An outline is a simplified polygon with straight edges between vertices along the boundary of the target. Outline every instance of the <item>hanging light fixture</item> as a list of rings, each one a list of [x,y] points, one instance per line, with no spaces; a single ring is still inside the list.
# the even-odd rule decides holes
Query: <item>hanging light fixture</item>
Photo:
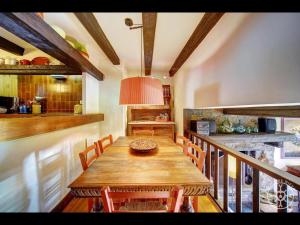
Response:
[[[142,76],[142,69],[143,67],[142,62],[143,62],[142,58],[143,54],[142,55],[143,35],[142,28],[143,28],[142,24],[133,24],[132,20],[128,18],[125,19],[125,24],[131,28],[129,29],[136,29],[141,28],[141,73],[139,77],[131,77],[122,79],[120,89],[120,93],[119,104],[122,105],[164,105],[163,94],[163,90],[162,85],[159,79],[151,77]]]

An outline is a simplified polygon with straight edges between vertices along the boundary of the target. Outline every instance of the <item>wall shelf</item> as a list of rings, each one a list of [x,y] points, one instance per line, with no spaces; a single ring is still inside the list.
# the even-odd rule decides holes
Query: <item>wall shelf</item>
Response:
[[[12,75],[16,74],[17,75],[50,75],[54,74],[69,75],[80,75],[82,74],[81,70],[73,68],[63,65],[0,65],[0,75]]]
[[[296,141],[297,139],[295,135],[295,134],[284,132],[277,132],[273,134],[265,133],[261,133],[241,134],[218,134],[208,136],[215,141],[224,143],[243,142],[259,143],[268,142],[275,142],[292,141]]]
[[[97,69],[89,60],[84,57],[64,39],[48,24],[41,18],[34,13],[0,13],[0,26],[39,49],[55,58],[66,65],[80,71],[88,73],[94,77],[99,80],[103,80],[104,76],[102,72]]]

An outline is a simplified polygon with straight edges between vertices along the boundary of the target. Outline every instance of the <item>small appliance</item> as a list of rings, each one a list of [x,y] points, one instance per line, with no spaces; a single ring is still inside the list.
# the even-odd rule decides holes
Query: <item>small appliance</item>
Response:
[[[3,108],[7,108],[6,113],[16,113],[18,110],[19,99],[18,97],[14,97],[0,96],[0,107]]]
[[[276,120],[271,118],[258,118],[258,128],[259,132],[274,133],[276,132]]]

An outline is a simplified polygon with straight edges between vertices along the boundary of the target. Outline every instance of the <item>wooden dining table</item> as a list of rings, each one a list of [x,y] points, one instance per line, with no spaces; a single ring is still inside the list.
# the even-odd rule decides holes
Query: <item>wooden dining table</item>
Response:
[[[69,185],[71,189],[72,194],[77,197],[101,197],[101,188],[108,185],[112,191],[169,191],[175,186],[181,186],[184,190],[183,196],[196,196],[205,195],[210,191],[211,183],[183,152],[181,147],[177,146],[171,138],[160,136],[144,137],[153,140],[157,143],[157,148],[147,153],[137,153],[130,149],[129,144],[133,141],[143,137],[134,136],[122,136],[117,139],[105,152],[96,159],[91,166]]]

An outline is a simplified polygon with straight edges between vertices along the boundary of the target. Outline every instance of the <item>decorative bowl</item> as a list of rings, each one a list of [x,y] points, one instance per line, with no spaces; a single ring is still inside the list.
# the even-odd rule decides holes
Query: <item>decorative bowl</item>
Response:
[[[137,152],[148,152],[152,150],[156,149],[157,145],[157,143],[150,139],[138,139],[134,141],[132,141],[129,145],[129,147],[133,150]]]
[[[31,61],[32,66],[33,65],[49,65],[49,58],[45,57],[37,57],[35,58]]]

